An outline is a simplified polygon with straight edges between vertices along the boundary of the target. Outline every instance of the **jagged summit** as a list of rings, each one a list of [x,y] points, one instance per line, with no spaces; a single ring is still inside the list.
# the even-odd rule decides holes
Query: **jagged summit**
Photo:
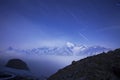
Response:
[[[70,42],[66,42],[66,46],[70,47],[74,47],[76,45]]]

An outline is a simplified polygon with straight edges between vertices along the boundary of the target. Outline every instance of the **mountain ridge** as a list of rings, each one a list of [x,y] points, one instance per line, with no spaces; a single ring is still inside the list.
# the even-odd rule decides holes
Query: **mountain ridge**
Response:
[[[87,46],[74,44],[69,42],[67,42],[66,45],[65,45],[61,47],[42,47],[38,48],[28,49],[24,50],[23,48],[23,50],[17,49],[12,48],[14,47],[10,47],[6,50],[5,51],[9,52],[13,52],[11,51],[18,53],[24,53],[30,55],[51,55],[66,56],[79,56],[84,55],[89,56],[98,54],[102,52],[105,52],[111,49],[109,48],[107,48],[99,46],[88,46],[90,47]]]
[[[120,48],[118,49],[117,49],[113,51],[104,52],[100,54],[88,57],[85,58],[77,61],[73,61],[71,64],[67,66],[62,69],[58,70],[55,74],[51,75],[47,80],[120,80],[120,62],[119,64],[120,60]]]

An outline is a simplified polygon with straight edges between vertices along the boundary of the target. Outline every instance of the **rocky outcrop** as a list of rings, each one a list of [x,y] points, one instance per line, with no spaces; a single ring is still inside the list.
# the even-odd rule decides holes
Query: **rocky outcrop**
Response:
[[[61,69],[57,72],[48,78],[47,80],[120,80],[120,49],[115,49],[117,50],[107,52],[107,53],[104,52],[98,55],[93,56],[89,57],[86,58],[78,61],[73,61],[72,64],[62,69]]]
[[[11,61],[10,59],[6,65],[6,67],[15,68],[16,69],[25,70],[29,70],[29,69],[26,63],[23,61],[19,59],[11,59]]]

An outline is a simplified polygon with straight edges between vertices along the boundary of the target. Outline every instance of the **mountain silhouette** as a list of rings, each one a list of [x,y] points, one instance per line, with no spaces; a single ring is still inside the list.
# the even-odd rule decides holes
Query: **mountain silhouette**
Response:
[[[25,62],[19,59],[11,59],[11,61],[10,59],[6,65],[8,67],[18,69],[25,70],[29,70],[29,69],[27,65]]]
[[[117,49],[113,51],[109,51],[105,53],[105,52],[102,53],[97,55],[88,57],[80,60],[78,61],[73,61],[71,65],[69,65],[66,67],[57,71],[57,72],[48,78],[47,80],[120,80],[120,49]]]

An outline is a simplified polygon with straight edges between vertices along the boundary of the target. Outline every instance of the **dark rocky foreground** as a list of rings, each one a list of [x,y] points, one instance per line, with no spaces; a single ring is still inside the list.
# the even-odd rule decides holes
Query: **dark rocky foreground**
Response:
[[[10,73],[5,73],[7,72],[3,73],[0,73],[0,80],[38,80],[33,78],[32,77],[24,76],[17,75]]]
[[[4,71],[6,72],[0,72],[0,80],[46,80],[47,78],[43,76],[37,77],[30,75],[29,76],[25,74],[23,75],[16,74],[14,73],[8,72]]]
[[[86,58],[78,61],[73,61],[72,64],[62,69],[61,69],[57,72],[48,78],[47,80],[120,80],[120,49],[115,49],[117,50],[107,52],[107,53],[104,52],[98,55],[93,56],[89,57]]]

